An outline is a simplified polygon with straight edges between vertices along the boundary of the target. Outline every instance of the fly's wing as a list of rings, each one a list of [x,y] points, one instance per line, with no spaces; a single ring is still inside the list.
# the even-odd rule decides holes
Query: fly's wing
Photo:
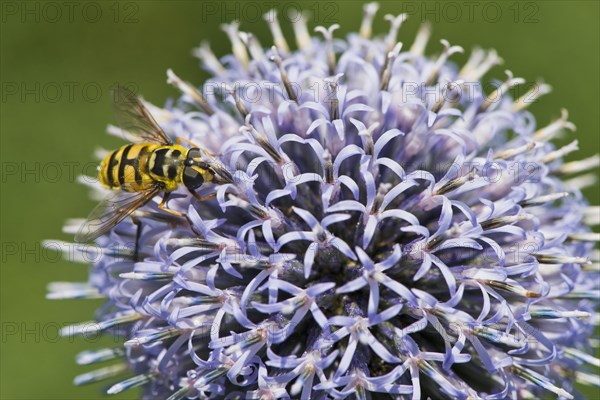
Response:
[[[113,89],[113,104],[115,116],[120,127],[132,135],[141,142],[155,143],[165,145],[169,145],[173,143],[164,132],[138,97],[128,89],[119,86]]]
[[[141,192],[130,192],[118,191],[114,196],[110,196],[99,203],[90,214],[87,220],[81,227],[75,237],[75,241],[79,243],[89,242],[94,240],[107,232],[133,212],[151,200],[161,189],[157,186],[153,186]]]

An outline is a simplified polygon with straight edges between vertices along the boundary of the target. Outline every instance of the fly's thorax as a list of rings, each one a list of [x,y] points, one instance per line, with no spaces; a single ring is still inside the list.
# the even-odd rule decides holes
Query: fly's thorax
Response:
[[[174,191],[182,182],[182,176],[185,160],[187,156],[188,150],[182,146],[176,145],[170,145],[168,146],[158,146],[152,153],[149,158],[148,169],[149,174],[154,181],[162,183],[166,192]]]

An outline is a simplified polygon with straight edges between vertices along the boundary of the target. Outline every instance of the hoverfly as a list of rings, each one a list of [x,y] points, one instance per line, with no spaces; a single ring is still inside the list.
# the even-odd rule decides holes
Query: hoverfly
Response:
[[[164,194],[158,208],[183,218],[185,214],[167,208],[167,202],[170,194],[181,185],[185,186],[190,193],[199,200],[205,200],[215,196],[201,197],[194,191],[204,184],[219,179],[216,171],[202,156],[214,156],[183,138],[178,138],[176,143],[172,142],[160,127],[138,97],[128,89],[118,86],[113,93],[115,116],[121,128],[132,135],[136,143],[131,143],[111,152],[102,160],[98,170],[99,181],[106,188],[117,191],[116,196],[111,196],[97,205],[76,235],[75,240],[80,243],[91,241],[107,232],[132,213],[155,197],[160,191]],[[191,148],[181,146],[182,141],[186,142]]]

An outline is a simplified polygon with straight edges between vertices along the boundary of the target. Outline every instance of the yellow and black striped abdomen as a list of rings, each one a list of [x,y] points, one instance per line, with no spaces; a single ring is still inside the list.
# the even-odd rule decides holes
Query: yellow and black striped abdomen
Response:
[[[155,183],[149,172],[150,157],[156,148],[162,147],[160,145],[150,144],[129,144],[118,149],[108,154],[103,160],[100,165],[99,178],[101,183],[105,186],[112,189],[118,189],[130,192],[136,192],[146,190]]]

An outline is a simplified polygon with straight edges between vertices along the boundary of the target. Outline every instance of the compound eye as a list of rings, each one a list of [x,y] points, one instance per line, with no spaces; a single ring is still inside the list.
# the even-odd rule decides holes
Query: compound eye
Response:
[[[204,179],[201,173],[196,170],[192,167],[185,167],[183,173],[183,182],[186,187],[189,191],[194,191],[198,188],[204,183]]]
[[[185,163],[186,166],[190,166],[196,164],[198,164],[201,160],[201,154],[200,150],[196,148],[193,148],[188,151]]]
[[[188,159],[201,159],[201,154],[200,150],[196,148],[193,148],[189,150],[187,156]]]

